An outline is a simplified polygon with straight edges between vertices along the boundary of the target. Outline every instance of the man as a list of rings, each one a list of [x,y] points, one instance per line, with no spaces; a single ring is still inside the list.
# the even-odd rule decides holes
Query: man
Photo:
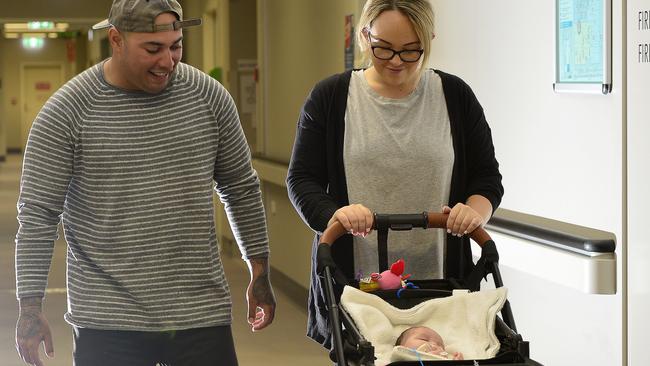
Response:
[[[43,366],[38,349],[43,341],[46,355],[53,356],[54,349],[48,324],[41,310],[58,222],[62,221],[67,244],[67,273],[68,309],[65,318],[74,328],[74,365],[237,365],[231,330],[231,301],[217,246],[213,216],[212,187],[219,193],[243,257],[249,264],[251,279],[247,292],[249,322],[253,331],[261,330],[274,320],[275,302],[269,278],[266,224],[257,175],[251,166],[249,152],[232,98],[218,82],[191,66],[181,63],[183,27],[201,24],[199,19],[183,20],[181,7],[176,0],[114,0],[108,19],[93,28],[107,28],[113,56],[79,75],[58,90],[35,118],[26,149],[18,208],[19,229],[16,239],[17,294],[20,310],[16,333],[16,346],[25,363]]]

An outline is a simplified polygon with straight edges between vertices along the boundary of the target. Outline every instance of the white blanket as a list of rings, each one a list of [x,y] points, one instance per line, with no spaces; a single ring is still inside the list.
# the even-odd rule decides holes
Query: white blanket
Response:
[[[394,345],[397,338],[403,331],[412,326],[427,326],[439,333],[443,339],[448,352],[461,352],[465,359],[485,359],[494,357],[498,352],[500,344],[494,332],[496,313],[500,311],[506,300],[507,290],[503,288],[470,293],[455,291],[452,296],[425,301],[409,309],[399,309],[394,307],[375,295],[361,291],[346,285],[341,298],[341,304],[348,312],[364,337],[374,345],[378,364],[386,364],[390,362],[394,351],[399,352]]]

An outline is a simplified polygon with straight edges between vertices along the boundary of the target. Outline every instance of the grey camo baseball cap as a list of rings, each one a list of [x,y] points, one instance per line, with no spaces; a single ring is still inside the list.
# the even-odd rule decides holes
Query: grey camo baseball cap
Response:
[[[125,32],[140,32],[149,33],[165,31],[172,31],[187,27],[200,25],[203,21],[199,18],[193,19],[183,20],[181,5],[175,0],[114,0],[108,18],[94,25],[91,29],[96,30],[107,28],[113,26],[119,30]],[[167,24],[155,24],[155,19],[159,14],[170,12],[176,15],[177,21]]]

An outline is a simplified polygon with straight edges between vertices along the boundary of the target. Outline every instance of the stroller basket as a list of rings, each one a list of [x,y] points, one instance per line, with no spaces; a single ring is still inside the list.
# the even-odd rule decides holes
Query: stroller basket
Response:
[[[318,273],[325,278],[323,282],[333,340],[333,348],[329,357],[339,365],[358,365],[371,366],[375,365],[374,347],[361,333],[351,317],[344,308],[337,304],[334,288],[334,284],[342,286],[349,283],[336,267],[331,254],[331,244],[346,232],[342,225],[335,223],[326,230],[321,237],[317,253]],[[477,292],[480,288],[480,282],[488,273],[492,274],[496,287],[502,287],[503,284],[498,267],[498,254],[495,244],[484,229],[479,228],[470,234],[470,238],[482,247],[482,252],[479,260],[471,273],[465,279],[436,279],[411,281],[418,287],[401,290],[399,298],[393,290],[380,290],[372,292],[396,308],[408,309],[426,300],[451,296],[454,289],[467,289]],[[407,365],[500,365],[542,366],[529,358],[529,345],[517,332],[509,302],[506,300],[501,312],[502,317],[496,316],[495,333],[501,345],[499,352],[495,358],[480,360],[416,361],[403,361],[390,363],[390,366]],[[389,215],[375,214],[373,227],[378,233],[378,251],[380,272],[388,268],[387,247],[388,230],[410,230],[415,227],[425,228],[446,228],[447,214],[424,212],[420,214],[403,214]]]

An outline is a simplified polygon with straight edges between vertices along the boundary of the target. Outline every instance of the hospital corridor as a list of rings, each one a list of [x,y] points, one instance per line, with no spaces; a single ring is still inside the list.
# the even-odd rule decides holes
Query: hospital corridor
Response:
[[[338,358],[378,358],[362,365],[429,365],[442,358],[463,366],[484,364],[530,366],[649,366],[650,288],[650,211],[650,112],[650,0],[23,0],[2,2],[0,13],[0,366],[21,366],[36,327],[29,327],[42,292],[53,227],[59,222],[42,308],[52,332],[55,356],[48,359],[41,345],[42,366],[73,365],[73,344],[77,322],[116,338],[126,330],[144,334],[227,327],[227,285],[231,296],[234,347],[239,365],[331,366],[329,346]],[[255,276],[249,294],[262,310],[255,324],[266,324],[272,303],[267,278],[275,294],[275,317],[269,326],[253,333],[247,319],[248,253]],[[437,319],[417,311],[481,297],[481,307],[460,304]],[[226,338],[211,338],[201,355],[232,353]],[[408,339],[411,329],[422,331],[435,339],[413,345]],[[23,348],[15,349],[19,304],[27,313],[18,327]],[[334,242],[318,250],[323,233]],[[377,308],[354,307],[369,299]],[[329,284],[333,284],[333,302],[327,305]],[[441,226],[434,234],[420,227]],[[174,366],[175,361],[155,361],[162,366]],[[339,286],[346,280],[357,288]]]
[[[280,286],[274,286],[278,308],[273,326],[267,330],[254,334],[250,331],[246,318],[245,292],[249,279],[248,270],[238,255],[232,253],[223,255],[223,261],[233,297],[233,332],[239,361],[241,365],[319,365],[324,363],[320,347],[305,336],[306,313],[301,303],[296,302],[295,298]],[[0,283],[0,307],[2,311],[0,319],[0,363],[4,366],[15,366],[24,365],[15,349],[14,340],[17,305],[15,298],[15,283],[13,242],[17,226],[15,218],[15,203],[17,199],[22,159],[18,156],[11,156],[0,166],[0,192],[1,202],[0,235],[2,242],[0,254],[2,271]],[[46,295],[45,308],[54,339],[55,355],[53,359],[45,359],[46,366],[72,365],[72,332],[70,326],[63,320],[63,315],[66,311],[65,266],[66,247],[64,240],[57,240]],[[293,351],[286,352],[287,347]]]

